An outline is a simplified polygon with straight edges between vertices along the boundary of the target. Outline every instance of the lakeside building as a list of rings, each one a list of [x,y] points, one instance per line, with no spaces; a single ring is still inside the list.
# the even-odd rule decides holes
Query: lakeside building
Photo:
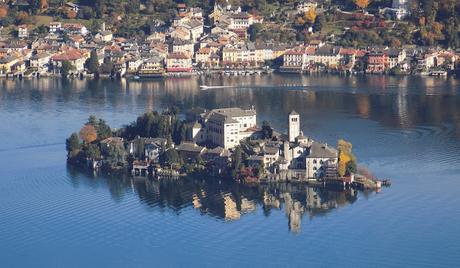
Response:
[[[195,122],[192,127],[192,139],[193,143],[218,145],[222,149],[232,149],[241,144],[247,138],[255,140],[261,147],[250,149],[248,144],[244,145],[246,152],[249,156],[247,161],[249,166],[254,167],[262,166],[267,170],[273,173],[276,178],[281,179],[284,177],[315,178],[320,178],[324,176],[327,170],[331,170],[336,173],[338,161],[338,150],[324,143],[321,143],[304,136],[300,126],[300,115],[294,111],[290,112],[288,116],[288,135],[275,134],[277,141],[263,140],[257,133],[261,130],[256,127],[256,112],[254,109],[244,110],[240,108],[222,108],[201,113],[200,122]],[[201,150],[202,147],[193,146],[193,149]],[[184,147],[192,148],[190,144]]]
[[[296,112],[295,111],[291,111],[291,114],[290,112],[288,117],[289,122],[288,131],[288,138],[290,142],[294,142],[296,138],[300,135],[300,115]]]
[[[176,53],[172,53],[168,54],[166,62],[166,67],[168,72],[191,72],[192,70],[192,60],[190,56],[185,53],[179,52],[174,52]]]
[[[270,73],[269,67],[277,68],[284,72],[303,73],[326,72],[383,74],[396,73],[434,75],[441,73],[451,74],[458,64],[460,52],[436,47],[384,47],[372,46],[362,49],[335,46],[334,40],[327,41],[314,38],[308,42],[282,43],[273,40],[250,42],[248,38],[252,32],[249,27],[255,23],[263,23],[267,26],[277,26],[270,22],[263,22],[262,18],[253,10],[245,11],[237,5],[215,3],[213,10],[208,15],[201,9],[182,3],[177,5],[177,14],[169,21],[153,20],[150,24],[150,35],[143,38],[118,37],[115,25],[111,25],[112,31],[106,29],[105,22],[101,21],[100,29],[91,29],[92,34],[81,21],[69,23],[57,21],[49,22],[49,34],[33,32],[33,38],[29,38],[31,34],[31,25],[18,25],[18,35],[10,38],[5,38],[0,41],[0,57],[2,64],[6,69],[0,70],[3,74],[17,76],[26,74],[39,75],[57,75],[61,65],[55,59],[62,58],[63,50],[69,46],[79,50],[86,60],[93,49],[97,51],[99,63],[105,67],[113,65],[110,71],[105,70],[100,73],[121,76],[126,73],[133,77],[140,72],[156,77],[169,73],[174,76],[181,75],[212,73],[219,71],[226,75],[248,75]],[[313,0],[300,0],[292,8],[292,14],[316,8],[320,12],[325,1]],[[377,20],[375,15],[337,11],[336,17],[369,19],[370,23]],[[384,8],[404,13],[408,10],[409,0],[394,0],[392,8]],[[81,61],[69,56],[75,69],[73,74],[85,75],[88,73]],[[32,55],[12,55],[12,52],[25,52]],[[74,4],[64,7],[69,10],[80,7]],[[21,66],[10,66],[15,64],[13,57],[17,58]],[[49,53],[51,57],[42,57],[44,52]],[[160,55],[161,61],[151,60]],[[39,59],[28,60],[37,55]],[[40,72],[36,72],[39,65]]]
[[[63,62],[69,62],[72,66],[74,69],[73,68],[72,72],[80,72],[84,71],[84,64],[85,62],[89,57],[90,56],[77,49],[73,48],[64,48],[60,53],[53,56],[51,58],[52,65],[55,72],[59,72]]]
[[[204,126],[198,131],[195,130],[195,137],[200,134],[203,138],[198,140],[201,142],[209,142],[227,149],[231,149],[238,145],[241,140],[252,135],[256,130],[256,110],[252,108],[247,110],[244,110],[240,108],[221,108],[212,110],[202,115],[202,119],[201,120]]]

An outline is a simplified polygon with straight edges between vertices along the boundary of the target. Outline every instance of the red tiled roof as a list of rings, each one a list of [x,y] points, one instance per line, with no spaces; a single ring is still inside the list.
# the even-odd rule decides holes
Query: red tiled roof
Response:
[[[198,53],[203,54],[209,54],[211,52],[210,48],[206,47],[202,47],[204,48],[200,48],[198,52]]]
[[[362,57],[366,55],[368,53],[364,50],[356,50],[356,57]]]
[[[340,48],[339,53],[339,54],[344,55],[353,55],[357,53],[358,52],[354,49],[350,48]]]
[[[300,50],[290,49],[292,50],[288,50],[285,54],[288,55],[300,55],[304,54],[304,51]]]
[[[71,61],[79,59],[83,57],[83,55],[79,50],[75,49],[69,49],[59,54],[53,56],[52,59],[54,61]]]
[[[305,54],[311,55],[315,54],[316,50],[316,48],[311,46],[307,47],[305,50]]]

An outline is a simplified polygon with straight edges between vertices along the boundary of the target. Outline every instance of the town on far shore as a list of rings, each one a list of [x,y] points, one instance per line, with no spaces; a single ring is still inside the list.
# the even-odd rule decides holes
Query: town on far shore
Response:
[[[326,0],[305,0],[289,2],[283,7],[265,3],[259,10],[248,4],[239,5],[229,1],[216,1],[207,9],[180,2],[166,12],[160,12],[161,6],[152,6],[145,1],[137,1],[124,12],[112,10],[110,16],[102,11],[110,9],[109,5],[92,7],[88,1],[58,1],[39,1],[40,5],[30,4],[38,1],[0,1],[0,77],[25,78],[45,76],[80,77],[125,77],[135,79],[198,74],[203,75],[256,75],[276,71],[294,73],[391,74],[395,75],[412,74],[439,76],[446,76],[455,72],[459,57],[459,52],[452,48],[458,38],[458,30],[452,35],[443,32],[450,29],[429,18],[439,18],[434,15],[424,15],[424,21],[414,22],[415,12],[424,8],[415,9],[411,14],[407,0],[394,0],[392,5],[381,7],[371,1],[352,1],[342,5]],[[133,17],[144,23],[137,31],[131,29],[136,21]],[[167,15],[167,19],[154,19],[149,16]],[[413,44],[418,40],[423,46]],[[268,7],[277,11],[267,12]],[[400,42],[406,37],[405,45]],[[132,24],[125,25],[125,20]]]
[[[91,116],[78,133],[73,133],[66,141],[69,164],[110,173],[128,173],[136,177],[175,178],[190,176],[226,178],[244,183],[294,182],[307,183],[315,186],[354,187],[360,189],[378,189],[391,183],[387,180],[378,180],[365,168],[358,167],[356,158],[352,152],[352,144],[344,140],[339,140],[337,147],[308,138],[301,130],[301,117],[295,110],[286,115],[287,134],[279,133],[271,127],[269,122],[264,121],[260,127],[257,124],[257,113],[254,108],[244,109],[238,107],[213,109],[209,110],[197,108],[181,113],[173,107],[162,112],[148,112],[138,117],[137,120],[119,129],[111,129],[104,120]]]

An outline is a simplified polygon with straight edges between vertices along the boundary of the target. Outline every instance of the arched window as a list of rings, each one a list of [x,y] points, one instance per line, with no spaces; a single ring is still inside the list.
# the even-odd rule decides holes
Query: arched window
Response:
[[[323,164],[323,160],[320,160],[320,164]]]
[[[317,169],[317,167],[315,167],[312,169],[316,171]]]
[[[316,164],[317,162],[316,158],[314,161],[313,159],[313,164]]]

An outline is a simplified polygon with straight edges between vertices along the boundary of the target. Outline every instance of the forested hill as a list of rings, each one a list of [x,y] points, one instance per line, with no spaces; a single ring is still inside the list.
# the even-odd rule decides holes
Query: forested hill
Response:
[[[318,3],[318,9],[307,14],[298,14],[295,7],[304,0],[165,0],[7,0],[0,3],[0,26],[7,27],[22,24],[42,25],[47,26],[48,20],[81,20],[90,30],[99,28],[102,21],[112,28],[118,35],[126,36],[149,35],[153,19],[160,19],[168,24],[177,14],[177,4],[184,3],[189,7],[201,7],[206,15],[213,9],[215,2],[224,5],[241,6],[242,10],[264,17],[264,25],[257,26],[256,32],[260,33],[259,38],[276,40],[281,38],[285,41],[308,41],[308,39],[324,39],[330,36],[336,37],[336,41],[341,45],[358,46],[377,44],[397,46],[405,44],[426,45],[430,46],[435,45],[454,48],[460,47],[460,39],[458,34],[460,27],[460,0],[407,0],[406,7],[410,15],[399,21],[381,11],[393,7],[393,0],[312,0]],[[378,23],[371,23],[365,19],[361,22],[359,17],[346,21],[336,15],[337,10],[360,13],[367,12],[374,15]],[[81,5],[78,13],[64,7],[69,1]],[[313,26],[314,33],[306,31]],[[347,32],[344,28],[352,28]]]

